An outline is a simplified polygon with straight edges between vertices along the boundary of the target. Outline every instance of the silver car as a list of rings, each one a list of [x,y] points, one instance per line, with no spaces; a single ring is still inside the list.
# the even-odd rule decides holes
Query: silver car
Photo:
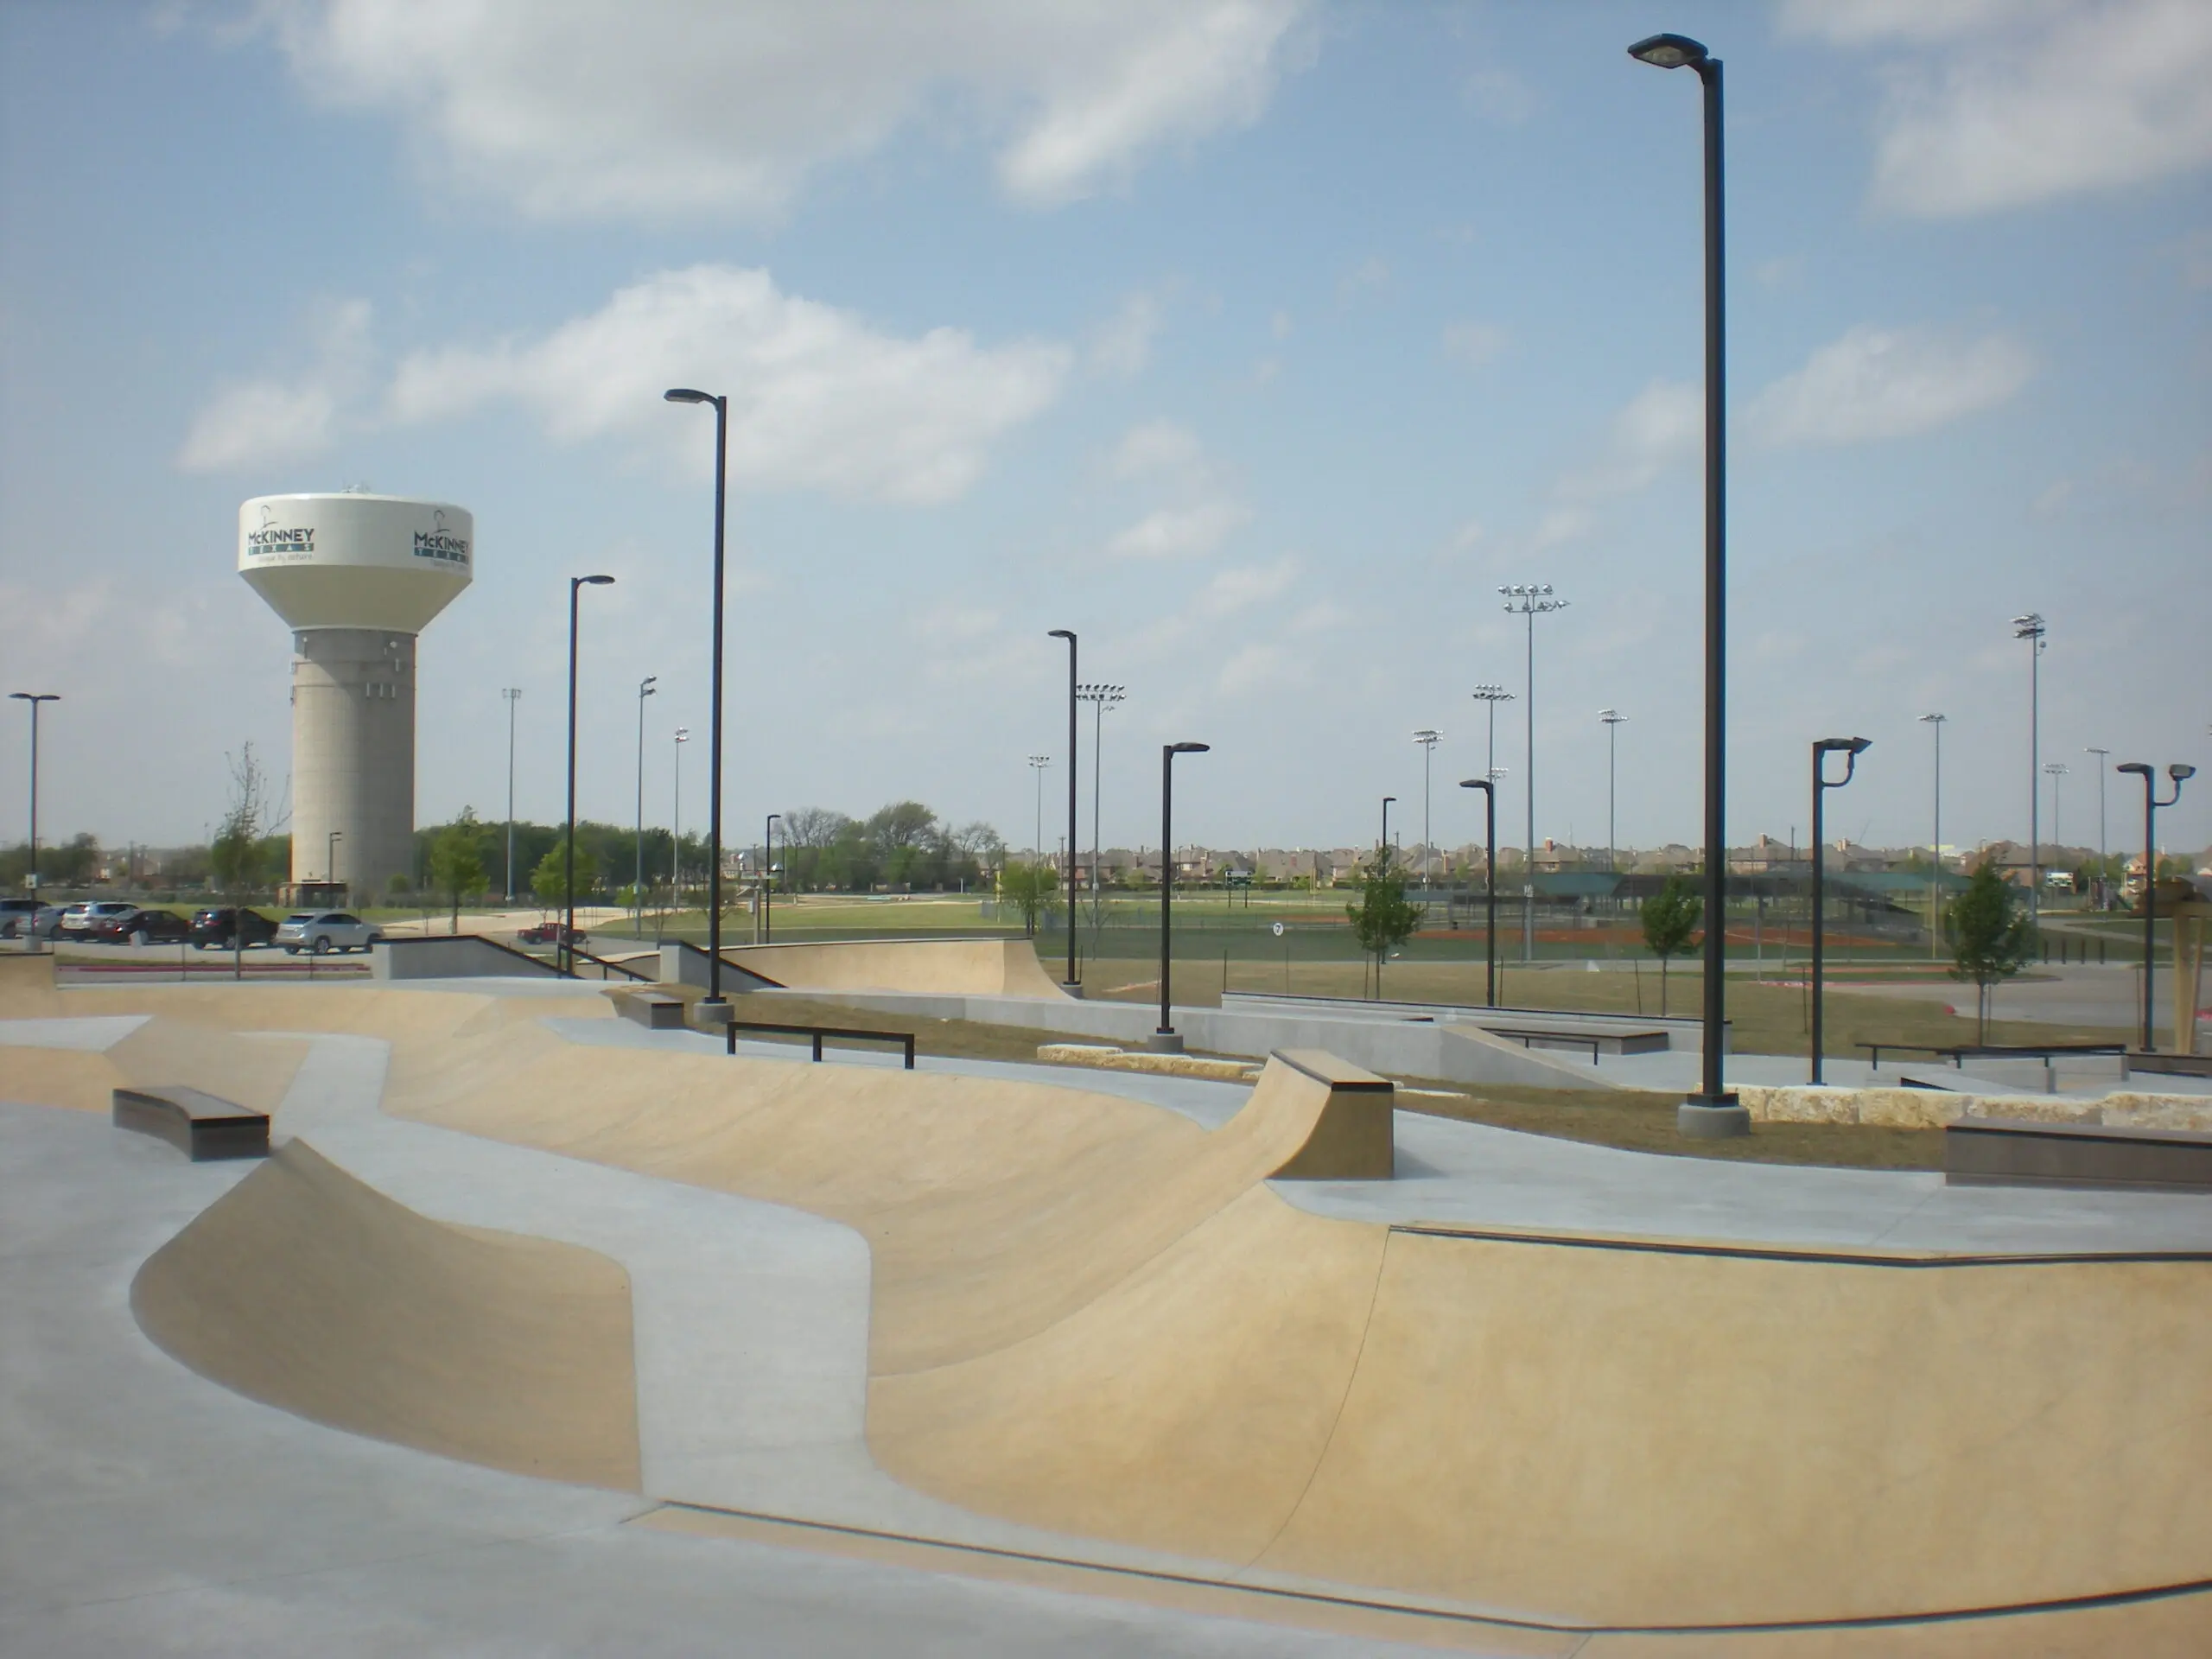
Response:
[[[315,955],[356,950],[365,950],[385,938],[378,928],[349,913],[341,912],[308,912],[289,915],[279,926],[273,941],[290,955],[305,950]]]
[[[137,908],[135,905],[118,901],[73,903],[60,913],[56,937],[64,940],[87,941],[92,930],[97,923],[129,915]]]

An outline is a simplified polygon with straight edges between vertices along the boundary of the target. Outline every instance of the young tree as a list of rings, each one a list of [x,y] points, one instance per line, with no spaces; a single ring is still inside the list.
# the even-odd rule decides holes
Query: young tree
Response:
[[[226,755],[231,779],[228,805],[209,849],[210,873],[216,885],[238,904],[260,882],[269,814],[268,783],[251,741],[248,740],[235,758]]]
[[[1058,891],[1057,874],[1046,865],[1010,861],[1001,871],[1000,885],[1001,896],[1015,903],[1022,912],[1027,936],[1033,938],[1037,933],[1039,918],[1050,906]]]
[[[1667,1014],[1669,958],[1688,950],[1701,925],[1703,901],[1696,888],[1677,874],[1670,874],[1660,891],[1643,901],[1639,910],[1646,947],[1662,962],[1662,1017]]]
[[[480,892],[486,880],[482,851],[483,830],[471,806],[465,806],[461,815],[439,832],[429,854],[429,868],[430,887],[448,896],[451,908],[451,932],[458,934],[458,913],[463,894]]]
[[[563,909],[569,901],[565,870],[566,839],[557,838],[536,867],[531,880],[531,889],[540,906],[546,910]],[[589,850],[579,841],[575,860],[575,893],[580,896],[592,889],[596,884],[597,865]]]
[[[1954,947],[1953,978],[1976,984],[1978,1041],[1986,1042],[1991,996],[1994,985],[2018,974],[2035,946],[2035,931],[2024,910],[2016,910],[2013,895],[1992,863],[1986,862],[1970,876],[1967,888],[1948,909],[1948,920]]]
[[[1395,868],[1394,849],[1385,846],[1362,869],[1362,893],[1359,902],[1346,906],[1347,915],[1362,950],[1374,957],[1376,996],[1380,999],[1382,965],[1389,953],[1414,935],[1426,908],[1406,900],[1404,875]]]

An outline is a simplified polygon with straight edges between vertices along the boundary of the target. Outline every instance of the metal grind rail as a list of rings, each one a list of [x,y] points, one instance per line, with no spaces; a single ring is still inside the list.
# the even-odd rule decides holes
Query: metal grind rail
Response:
[[[900,1045],[905,1070],[915,1069],[915,1036],[911,1033],[888,1032],[791,1023],[731,1020],[726,1027],[726,1052],[732,1056],[736,1054],[737,1033],[742,1031],[810,1037],[813,1062],[823,1061],[824,1039]]]

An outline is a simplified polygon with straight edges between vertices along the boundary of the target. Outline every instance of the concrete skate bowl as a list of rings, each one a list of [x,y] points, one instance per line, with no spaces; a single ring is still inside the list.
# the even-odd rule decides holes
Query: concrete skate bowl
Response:
[[[640,1481],[628,1279],[615,1262],[575,1246],[435,1223],[384,1197],[296,1141],[283,1147],[147,1261],[131,1284],[131,1307],[146,1335],[181,1363],[245,1395],[334,1427],[516,1472],[634,1491]]]
[[[788,989],[832,992],[893,992],[931,995],[1034,997],[1065,1000],[1066,995],[1039,963],[1033,943],[1027,939],[893,939],[791,944],[725,948],[724,958]]]
[[[1172,1553],[1223,1579],[1586,1629],[1782,1626],[1960,1616],[2200,1587],[2212,1577],[2212,1323],[2202,1319],[2212,1263],[2197,1259],[1984,1262],[1447,1232],[1325,1219],[1293,1207],[1265,1183],[1308,1139],[1318,1106],[1312,1084],[1274,1065],[1239,1116],[1213,1134],[1151,1108],[1066,1089],[883,1071],[582,1051],[533,1056],[517,1048],[474,1077],[420,1073],[393,1103],[410,1116],[804,1209],[847,1223],[868,1238],[874,1262],[868,1442],[879,1464],[905,1484],[969,1510],[1054,1531]]]

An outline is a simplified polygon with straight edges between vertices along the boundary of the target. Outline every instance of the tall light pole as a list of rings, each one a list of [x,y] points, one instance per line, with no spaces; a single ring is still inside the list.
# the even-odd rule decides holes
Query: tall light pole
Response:
[[[1853,779],[1857,757],[1871,746],[1869,740],[1856,737],[1822,739],[1812,745],[1813,799],[1812,804],[1811,939],[1810,968],[1810,1082],[1816,1085],[1823,1083],[1823,1020],[1822,995],[1823,930],[1823,796],[1828,789],[1843,787]],[[1824,775],[1827,754],[1840,752],[1847,756],[1847,770],[1843,777],[1832,782]]]
[[[2031,855],[2029,889],[2029,912],[2031,924],[2039,918],[2040,887],[2039,798],[2039,658],[2047,647],[2047,624],[2039,613],[2031,613],[2011,619],[2015,639],[2029,641],[2031,658]]]
[[[2062,779],[2070,770],[2067,763],[2055,760],[2043,764],[2042,772],[2050,779],[2053,798],[2053,845],[2055,853],[2063,853]]]
[[[1694,39],[1670,34],[1645,38],[1627,48],[1639,61],[1666,69],[1691,67],[1701,82],[1704,142],[1705,385],[1705,912],[1701,1077],[1700,1089],[1677,1110],[1678,1132],[1697,1137],[1748,1135],[1749,1112],[1723,1086],[1726,853],[1725,830],[1726,688],[1726,412],[1724,167],[1722,62]]]
[[[702,1001],[702,1017],[711,1021],[728,1019],[728,1005],[721,990],[721,938],[722,859],[721,837],[723,739],[724,607],[728,398],[694,390],[677,388],[664,392],[666,401],[712,406],[715,414],[716,435],[712,603],[712,639],[709,779],[710,800],[709,940],[709,995]]]
[[[1041,864],[1043,861],[1041,837],[1041,795],[1044,772],[1051,766],[1051,757],[1044,755],[1033,754],[1027,757],[1027,763],[1033,770],[1036,784],[1036,816],[1033,842],[1033,861]]]
[[[1065,873],[1068,898],[1066,971],[1062,988],[1071,995],[1079,995],[1077,965],[1076,917],[1077,905],[1077,741],[1078,692],[1077,672],[1078,642],[1076,632],[1065,629],[1050,630],[1048,637],[1065,639],[1068,646],[1068,755],[1067,773],[1068,822],[1065,857]]]
[[[2158,800],[2154,768],[2145,763],[2124,763],[2115,769],[2120,772],[2141,776],[2145,791],[2145,866],[2142,1046],[2145,1052],[2155,1052],[2153,981],[2155,963],[2155,930],[2157,887],[2155,823],[2155,810],[2177,804],[2182,784],[2195,774],[2195,766],[2182,763],[2170,764],[2166,770],[2173,785],[2173,793],[2164,802]],[[2178,1026],[2175,1033],[2177,1046],[2184,1034]]]
[[[1533,961],[1535,953],[1534,882],[1535,861],[1533,732],[1533,626],[1535,617],[1566,608],[1570,601],[1554,598],[1551,584],[1501,586],[1497,591],[1505,597],[1504,609],[1510,613],[1522,614],[1527,621],[1527,696],[1525,705],[1527,755],[1524,789],[1526,812],[1526,861],[1523,873],[1524,925],[1523,930],[1524,960]]]
[[[1097,950],[1096,932],[1100,924],[1100,836],[1101,757],[1103,737],[1103,715],[1108,708],[1125,701],[1126,687],[1093,683],[1077,687],[1077,698],[1094,704],[1094,829],[1091,868],[1092,919],[1094,932],[1094,955]]]
[[[681,779],[680,766],[683,746],[690,741],[689,728],[675,728],[673,737],[671,840],[671,904],[672,910],[679,904],[681,863],[680,809],[681,795]]]
[[[1599,718],[1606,727],[1608,736],[1608,849],[1607,868],[1609,874],[1616,873],[1617,728],[1629,718],[1608,707],[1599,711]]]
[[[1175,877],[1172,817],[1173,765],[1176,754],[1209,753],[1210,745],[1189,741],[1162,745],[1162,853],[1159,1027],[1148,1040],[1148,1048],[1158,1052],[1181,1052],[1184,1046],[1182,1037],[1173,1030],[1171,1015],[1171,902]]]
[[[564,840],[564,918],[556,957],[562,973],[574,977],[573,941],[575,914],[575,775],[577,731],[578,598],[582,585],[612,585],[615,579],[607,574],[570,578],[568,721]]]
[[[1495,864],[1496,852],[1496,812],[1495,784],[1493,779],[1463,779],[1459,787],[1482,791],[1485,804],[1486,894],[1486,1007],[1497,1007],[1496,982],[1497,969],[1496,929],[1497,896]]]
[[[2103,910],[2107,879],[2106,866],[2107,852],[2105,785],[2107,763],[2112,752],[2107,748],[2089,745],[2083,752],[2099,757],[2095,771],[2098,783],[2099,824],[2099,866],[2095,886],[2098,907]]]
[[[514,799],[516,706],[522,694],[521,688],[502,688],[501,694],[509,709],[509,748],[507,771],[506,849],[505,855],[505,903],[512,907],[515,895],[514,874]]]
[[[1387,856],[1390,845],[1389,821],[1390,806],[1398,798],[1394,796],[1386,795],[1382,799],[1382,827],[1380,847]]]
[[[635,857],[632,892],[635,925],[642,928],[643,885],[643,830],[642,816],[645,699],[656,694],[657,676],[648,676],[640,681],[638,691],[638,727],[635,831]]]
[[[760,877],[762,930],[761,937],[764,943],[772,941],[772,898],[775,868],[774,855],[773,827],[783,817],[779,813],[769,813],[764,822],[764,857]]]
[[[1476,686],[1471,695],[1473,699],[1486,705],[1488,736],[1485,775],[1494,779],[1501,774],[1496,762],[1495,741],[1495,722],[1497,703],[1514,700],[1514,695],[1501,686],[1491,683]]]
[[[1919,717],[1922,723],[1929,725],[1934,740],[1933,811],[1931,851],[1931,884],[1929,927],[1931,959],[1938,954],[1942,928],[1942,859],[1941,838],[1941,735],[1947,716],[1939,711]]]
[[[17,691],[10,693],[10,699],[26,702],[30,713],[29,868],[28,895],[34,906],[29,939],[36,942],[35,916],[39,872],[38,864],[39,715],[41,703],[60,700],[60,694],[48,694]]]
[[[1424,748],[1424,815],[1422,885],[1425,898],[1431,886],[1430,868],[1432,834],[1430,809],[1431,805],[1430,781],[1433,750],[1442,734],[1432,728],[1423,728],[1413,733],[1413,741]]]

